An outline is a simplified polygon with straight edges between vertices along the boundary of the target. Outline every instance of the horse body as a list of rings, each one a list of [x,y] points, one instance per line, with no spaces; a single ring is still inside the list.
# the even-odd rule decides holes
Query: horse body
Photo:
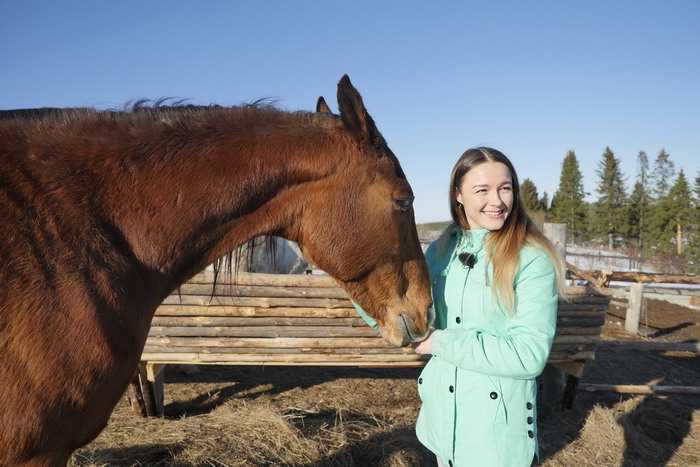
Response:
[[[244,108],[173,111],[149,110],[127,116],[83,111],[30,121],[14,119],[0,123],[0,250],[3,256],[0,271],[0,385],[0,464],[63,465],[73,451],[99,435],[136,369],[155,308],[173,289],[217,258],[258,235],[275,234],[298,242],[305,255],[338,280],[360,304],[378,319],[386,338],[398,345],[423,337],[428,329],[429,284],[411,210],[406,210],[405,200],[413,196],[397,161],[377,132],[356,91],[345,77],[339,85],[340,118],[327,113],[293,114],[267,108]]]

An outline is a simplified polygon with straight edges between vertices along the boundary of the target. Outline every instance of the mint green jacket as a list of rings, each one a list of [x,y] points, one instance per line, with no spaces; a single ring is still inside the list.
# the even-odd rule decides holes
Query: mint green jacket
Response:
[[[514,312],[504,310],[496,301],[492,293],[492,270],[485,255],[484,241],[488,231],[484,229],[464,232],[456,229],[440,255],[434,242],[426,251],[436,315],[435,330],[432,341],[432,356],[418,378],[418,390],[422,403],[415,430],[420,441],[447,464],[453,467],[472,466],[530,466],[537,451],[536,378],[542,371],[547,361],[556,329],[557,292],[554,266],[549,256],[539,248],[526,245],[520,252],[519,267],[514,280],[515,300]],[[458,260],[459,253],[473,253],[477,261],[471,269]],[[371,319],[366,319],[371,326],[377,324]],[[358,310],[365,319],[370,317]]]

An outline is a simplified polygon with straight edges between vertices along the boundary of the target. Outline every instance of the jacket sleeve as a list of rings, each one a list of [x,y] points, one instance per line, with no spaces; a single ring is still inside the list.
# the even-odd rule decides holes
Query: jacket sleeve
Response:
[[[555,333],[558,295],[555,280],[555,271],[548,255],[541,253],[520,269],[515,281],[515,314],[507,320],[507,325],[503,335],[498,335],[474,328],[447,329],[435,331],[432,343],[433,354],[461,368],[489,375],[526,379],[534,378],[542,372],[547,361]]]
[[[374,330],[378,331],[379,327],[377,321],[366,313],[358,304],[352,301],[353,306],[358,314],[365,322],[369,326]]]

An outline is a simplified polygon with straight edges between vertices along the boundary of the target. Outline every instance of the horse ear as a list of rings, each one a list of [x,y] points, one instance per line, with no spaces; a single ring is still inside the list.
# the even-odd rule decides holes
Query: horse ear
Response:
[[[371,141],[375,140],[380,135],[375,125],[373,120],[367,111],[359,93],[352,84],[347,74],[341,78],[338,84],[338,91],[337,95],[340,113],[341,118],[346,128],[359,138]]]
[[[320,96],[317,101],[316,108],[316,112],[319,113],[332,114],[332,113],[323,96]]]

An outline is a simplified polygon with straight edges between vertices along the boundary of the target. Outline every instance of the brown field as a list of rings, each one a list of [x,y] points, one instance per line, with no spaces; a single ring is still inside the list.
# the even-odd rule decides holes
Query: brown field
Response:
[[[113,414],[107,429],[91,444],[75,453],[70,465],[252,466],[259,465],[333,466],[435,466],[433,457],[417,443],[413,428],[419,405],[415,382],[419,370],[282,367],[170,367],[166,370],[166,417],[146,420],[133,415],[125,396]],[[700,466],[700,396],[630,396],[579,392],[573,409],[556,412],[540,422],[543,466]],[[595,383],[689,385],[700,385],[700,358],[690,354],[598,351],[595,361],[587,367],[583,382]],[[649,339],[676,341],[700,339],[700,314],[665,302],[648,302],[648,317],[641,319]],[[625,310],[614,308],[609,312],[603,338],[626,339],[622,324]]]

